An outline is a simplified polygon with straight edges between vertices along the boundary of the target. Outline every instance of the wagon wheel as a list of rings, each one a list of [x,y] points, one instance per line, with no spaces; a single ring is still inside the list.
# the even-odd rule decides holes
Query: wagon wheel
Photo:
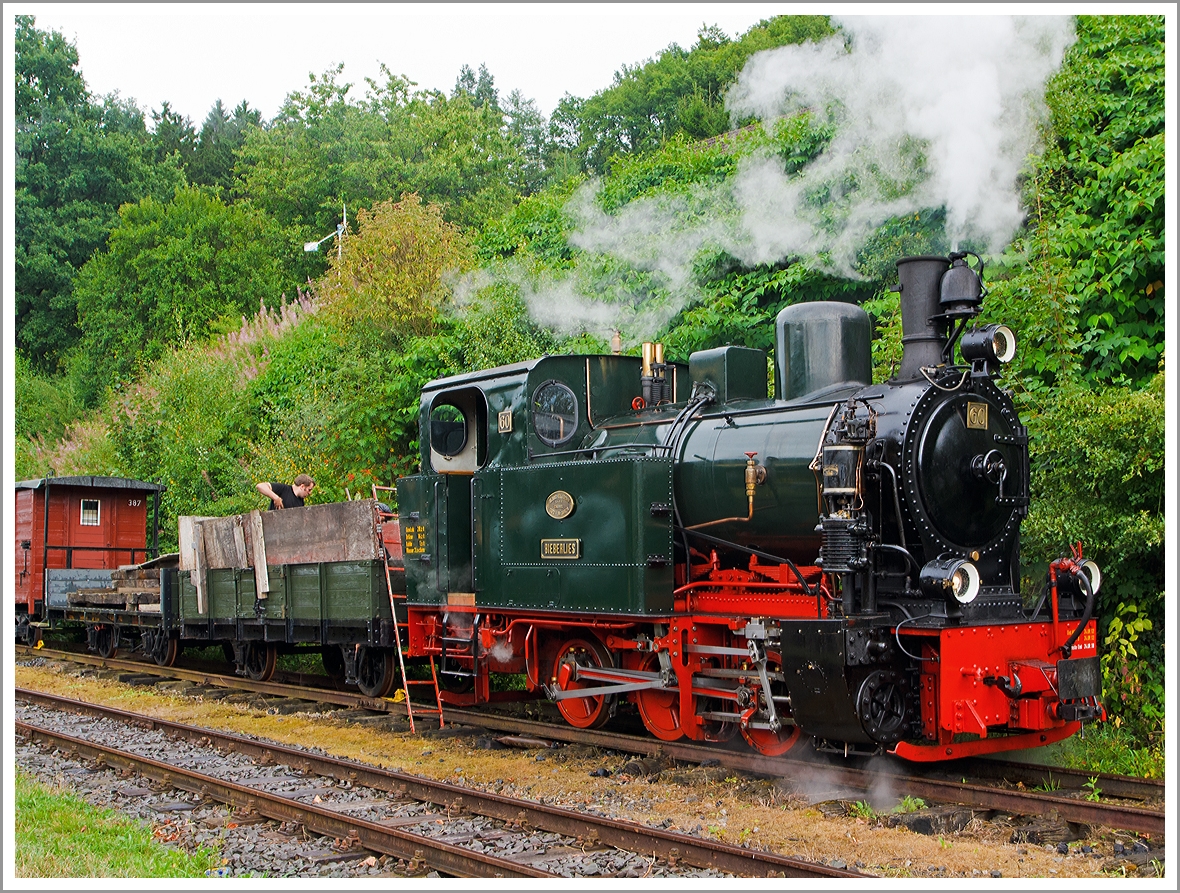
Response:
[[[236,660],[234,648],[232,642],[223,641],[221,644],[221,648],[225,661],[230,664],[234,664]]]
[[[362,694],[374,698],[382,698],[388,695],[396,681],[396,670],[393,650],[361,645],[358,653],[356,670],[358,686]]]
[[[609,655],[605,648],[595,640],[571,639],[562,645],[557,654],[552,675],[558,688],[568,690],[599,686],[597,682],[584,683],[572,679],[577,665],[596,667],[611,666]],[[612,712],[614,696],[597,695],[584,698],[571,698],[557,701],[558,710],[569,724],[578,728],[599,728],[607,722]]]
[[[802,736],[799,728],[792,724],[785,723],[777,730],[762,728],[752,728],[743,723],[741,727],[742,736],[750,746],[766,756],[779,756],[785,754],[795,746]],[[765,716],[765,698],[773,696],[784,697],[787,693],[785,683],[771,680],[771,692],[759,692],[759,709],[754,716],[760,719]],[[767,674],[782,673],[781,659],[778,653],[767,651]],[[776,712],[781,719],[786,711],[781,702],[776,702]]]
[[[341,690],[345,688],[346,670],[344,657],[340,645],[324,645],[321,650],[322,663],[326,674],[337,689]]]
[[[164,630],[160,630],[156,634],[151,651],[152,658],[160,667],[169,667],[173,666],[178,655],[179,649],[179,638],[170,635]]]
[[[101,624],[93,626],[93,641],[96,652],[104,659],[109,659],[115,656],[117,652],[117,632],[114,626],[106,624]]]
[[[244,652],[244,669],[248,678],[254,681],[263,682],[270,680],[274,674],[277,656],[277,651],[275,645],[261,642],[250,642],[245,645]]]
[[[644,689],[635,692],[635,701],[645,726],[654,736],[662,740],[673,741],[683,737],[684,733],[681,723],[680,693],[678,689]],[[648,654],[640,668],[645,671],[659,671],[660,667],[659,659],[656,654]]]

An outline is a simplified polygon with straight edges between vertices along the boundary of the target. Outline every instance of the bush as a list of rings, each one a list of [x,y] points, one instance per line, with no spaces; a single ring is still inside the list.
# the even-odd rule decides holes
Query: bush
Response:
[[[1031,417],[1032,509],[1022,531],[1022,556],[1038,574],[1071,543],[1082,542],[1085,555],[1096,560],[1104,573],[1096,607],[1104,649],[1102,664],[1107,707],[1118,726],[1125,728],[1140,747],[1160,741],[1163,733],[1164,490],[1165,438],[1164,377],[1160,374],[1143,391],[1119,386],[1090,391],[1080,386],[1064,387]]]
[[[445,295],[443,275],[466,265],[470,251],[458,227],[444,221],[441,207],[422,203],[416,194],[408,194],[399,202],[384,201],[357,213],[358,233],[347,239],[340,258],[333,258],[325,275],[317,283],[317,293],[329,318],[342,328],[370,327],[382,332],[423,335],[432,332],[436,313]]]

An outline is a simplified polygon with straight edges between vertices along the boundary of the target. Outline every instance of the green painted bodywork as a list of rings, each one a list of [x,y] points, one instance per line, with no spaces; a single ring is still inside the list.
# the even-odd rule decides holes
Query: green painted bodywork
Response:
[[[267,567],[271,590],[263,602],[264,610],[263,619],[269,621],[288,621],[295,627],[320,627],[323,622],[344,626],[367,626],[375,619],[390,619],[390,600],[381,561],[354,561]],[[206,573],[208,610],[204,614],[198,611],[197,595],[189,572],[179,572],[178,577],[180,620],[185,623],[255,621],[255,583],[253,569],[210,569]]]
[[[710,535],[810,563],[821,541],[815,530],[820,511],[818,480],[810,467],[834,402],[852,392],[846,389],[790,404],[771,400],[741,400],[706,409],[698,420],[688,424],[674,459],[676,503],[683,525],[690,526],[730,518],[744,519],[710,526],[703,531]],[[661,414],[644,414],[641,425],[603,426],[591,443],[599,447],[664,443],[674,412]],[[756,488],[753,517],[747,522],[748,504],[745,489],[746,452],[756,453],[755,461],[767,469],[765,482]]]
[[[686,368],[675,367],[675,403],[635,411],[631,404],[640,391],[640,360],[615,356],[552,357],[433,382],[424,389],[421,402],[422,473],[397,481],[409,603],[441,606],[474,593],[477,607],[648,615],[672,610],[673,488],[681,522],[687,526],[738,517],[707,528],[708,534],[811,562],[818,547],[819,484],[810,466],[833,405],[855,390],[841,386],[788,402],[766,398],[766,357],[762,352],[732,347],[693,355],[694,372],[731,397],[706,406],[686,427],[673,457],[663,444],[691,392]],[[486,401],[486,414],[480,411],[481,462],[467,474],[441,473],[430,464],[429,417],[435,403],[475,391]],[[555,449],[534,434],[528,405],[538,386],[553,379],[569,387],[578,399],[578,429],[571,441]],[[745,467],[748,451],[767,469],[766,481],[756,489],[754,517],[746,522]],[[573,496],[575,511],[562,521],[548,515],[545,501],[558,490]],[[543,557],[540,541],[550,539],[577,545],[578,558]],[[499,431],[498,415],[507,409],[512,415],[511,431]]]

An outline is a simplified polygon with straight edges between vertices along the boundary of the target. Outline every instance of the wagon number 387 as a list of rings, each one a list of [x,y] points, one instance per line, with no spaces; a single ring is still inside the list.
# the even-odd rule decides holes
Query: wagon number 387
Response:
[[[129,499],[127,504],[131,507],[137,507],[142,504],[142,500],[136,499]]]

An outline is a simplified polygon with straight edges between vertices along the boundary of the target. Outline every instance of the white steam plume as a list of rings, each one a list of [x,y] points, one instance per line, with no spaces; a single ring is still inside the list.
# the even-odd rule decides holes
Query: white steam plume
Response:
[[[820,43],[779,47],[752,56],[727,98],[732,115],[756,115],[765,121],[808,108],[820,112],[835,107],[839,129],[824,154],[793,180],[763,161],[750,163],[737,180],[744,222],[759,260],[773,260],[794,252],[831,251],[835,268],[849,273],[856,249],[869,231],[892,216],[924,208],[946,207],[947,234],[952,246],[966,238],[980,239],[991,252],[1002,250],[1022,221],[1017,176],[1028,154],[1036,148],[1044,82],[1056,70],[1075,34],[1069,17],[914,17],[838,17],[844,32]],[[833,234],[814,227],[810,238],[799,239],[797,217],[814,217],[802,199],[809,189],[852,173],[867,189],[851,196],[847,220]],[[906,195],[890,198],[873,189],[871,171],[880,170],[904,180],[909,167],[903,147],[916,145],[925,157],[926,178]]]
[[[580,263],[572,275],[535,277],[519,270],[509,273],[536,321],[564,334],[586,331],[606,337],[617,327],[636,340],[650,337],[699,296],[691,273],[702,248],[721,249],[748,266],[801,256],[813,267],[856,279],[855,254],[877,227],[891,218],[929,208],[946,210],[946,237],[952,248],[968,238],[992,252],[1002,250],[1022,221],[1017,176],[1028,154],[1036,149],[1044,86],[1075,37],[1071,17],[950,16],[836,17],[842,32],[822,42],[780,47],[752,55],[726,99],[734,119],[757,116],[770,128],[777,119],[809,108],[820,122],[831,116],[836,132],[822,154],[801,170],[790,175],[779,158],[767,151],[744,157],[732,179],[685,194],[635,200],[609,215],[597,203],[598,184],[585,186],[566,207],[576,221],[570,243],[647,273],[643,288],[624,275],[609,275],[609,264]],[[469,295],[481,287],[471,279],[459,293]]]

